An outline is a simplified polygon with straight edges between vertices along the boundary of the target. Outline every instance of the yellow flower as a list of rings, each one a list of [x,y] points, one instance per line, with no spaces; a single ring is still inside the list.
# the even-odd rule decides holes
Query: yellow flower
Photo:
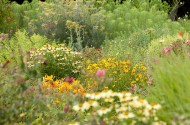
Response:
[[[143,77],[141,73],[137,74],[137,76],[141,79]]]
[[[57,98],[54,102],[55,105],[59,104],[60,102]]]
[[[139,81],[139,78],[136,78],[136,81]]]
[[[142,71],[143,70],[146,70],[146,67],[145,66],[141,66]]]
[[[43,76],[43,81],[45,82],[49,81],[53,81],[53,75],[49,76],[47,75],[46,74],[44,78]]]
[[[46,89],[51,87],[51,84],[47,83],[43,83],[42,85],[42,89]]]
[[[59,86],[58,90],[59,92],[63,92],[64,91],[66,93],[70,92],[70,90],[71,90],[73,86],[70,84],[66,82],[64,82],[60,85],[62,86]]]
[[[56,87],[58,86],[59,82],[59,80],[57,80],[53,82],[52,81],[51,86],[55,88]]]
[[[135,73],[137,71],[134,69],[132,69],[132,73]]]

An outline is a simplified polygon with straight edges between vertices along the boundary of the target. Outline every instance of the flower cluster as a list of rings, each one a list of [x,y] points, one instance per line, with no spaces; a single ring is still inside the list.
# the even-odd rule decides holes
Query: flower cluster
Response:
[[[86,97],[88,101],[83,102],[73,106],[73,110],[77,112],[81,111],[89,113],[93,117],[99,120],[99,121],[104,120],[107,124],[111,124],[116,123],[118,124],[122,122],[137,124],[139,123],[144,124],[152,123],[156,122],[159,123],[159,121],[156,115],[157,110],[158,110],[162,107],[158,104],[154,103],[148,103],[148,101],[140,98],[137,96],[133,96],[131,93],[127,92],[114,92],[110,90],[104,90],[104,91],[92,93],[85,93],[84,97]],[[87,121],[89,120],[88,118]]]
[[[33,67],[37,64],[38,64],[43,68],[41,69],[46,69],[46,73],[45,71],[44,74],[52,74],[52,72],[55,72],[55,70],[60,71],[63,73],[61,74],[53,74],[59,77],[72,76],[76,76],[80,71],[82,66],[81,65],[81,57],[82,59],[81,53],[73,51],[65,46],[64,44],[52,45],[47,44],[45,45],[39,49],[35,49],[30,51],[30,61],[26,63],[28,63],[28,67]]]
[[[48,92],[45,90],[50,90],[54,89],[52,90],[59,93],[63,93],[67,94],[69,93],[83,95],[85,91],[85,90],[78,80],[74,80],[74,78],[70,77],[63,79],[58,80],[54,80],[54,76],[52,74],[51,76],[45,75],[43,78],[42,90],[44,90],[44,92]],[[57,101],[54,102],[57,103]]]
[[[155,58],[155,56],[159,57],[163,57],[173,54],[183,56],[189,56],[190,50],[189,46],[190,44],[189,39],[189,35],[188,33],[184,33],[184,35],[181,31],[180,33],[179,31],[178,36],[167,36],[160,39],[154,40],[150,43],[148,52],[148,56],[151,56],[148,58],[152,57],[150,58]]]
[[[103,58],[96,62],[92,62],[91,60],[88,60],[87,63],[86,71],[89,75],[96,74],[96,76],[99,75],[104,75],[104,76],[106,70],[106,74],[107,77],[112,79],[115,82],[111,85],[120,86],[118,85],[122,83],[123,84],[122,87],[126,88],[127,85],[128,87],[135,84],[146,83],[148,78],[147,77],[147,70],[146,66],[142,63],[137,64],[133,65],[131,61],[132,60],[119,60],[115,58],[109,58],[105,59]],[[99,71],[101,70],[99,69],[104,69],[105,71],[100,73],[101,72],[96,72]]]

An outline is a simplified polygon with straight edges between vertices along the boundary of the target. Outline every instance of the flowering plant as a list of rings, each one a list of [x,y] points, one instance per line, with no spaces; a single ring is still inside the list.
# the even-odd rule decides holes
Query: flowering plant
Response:
[[[135,85],[139,85],[140,86],[147,83],[148,78],[147,75],[147,70],[146,66],[142,63],[132,64],[131,60],[129,59],[121,60],[114,58],[103,58],[99,60],[95,62],[94,62],[90,60],[87,60],[87,64],[86,68],[84,68],[86,75],[85,73],[85,78],[87,82],[92,81],[90,82],[96,81],[97,83],[97,81],[102,83],[102,85],[99,85],[99,88],[107,88],[118,91],[123,90],[129,90],[131,86]],[[99,78],[101,77],[102,78],[101,81],[98,80],[97,77]],[[115,82],[111,83],[109,81],[113,81]],[[108,82],[110,83],[107,84],[105,83]],[[96,77],[92,77],[95,76],[97,76]]]
[[[59,92],[57,93],[63,93],[67,94],[69,93],[74,94],[83,95],[85,91],[85,88],[79,83],[81,82],[77,80],[73,80],[75,79],[71,77],[68,77],[64,79],[60,79],[54,80],[54,76],[53,75],[47,76],[49,75],[45,75],[43,78],[43,82],[41,88],[42,86],[42,91],[45,93],[47,93],[51,91],[55,92],[55,93]],[[55,101],[55,103],[58,103],[58,101]]]
[[[30,53],[30,61],[27,62],[28,66],[28,67],[32,68],[36,66],[36,67],[40,69],[40,70],[43,75],[47,74],[49,75],[53,75],[60,78],[64,77],[69,76],[77,77],[80,72],[81,66],[81,53],[73,51],[69,48],[68,48],[63,44],[53,45],[47,44],[42,47],[43,48],[31,50]]]
[[[129,124],[151,124],[149,123],[156,124],[163,124],[165,123],[158,120],[156,113],[161,107],[159,104],[153,103],[148,103],[148,101],[140,98],[137,96],[135,96],[128,92],[114,92],[110,90],[104,90],[104,91],[92,93],[85,93],[85,95],[84,95],[86,99],[83,103],[79,103],[73,106],[73,110],[79,113],[80,112],[84,112],[86,115],[86,119],[81,121],[80,120],[81,124],[91,123],[94,122],[97,124],[102,124],[100,123],[109,124],[120,124],[124,123]]]

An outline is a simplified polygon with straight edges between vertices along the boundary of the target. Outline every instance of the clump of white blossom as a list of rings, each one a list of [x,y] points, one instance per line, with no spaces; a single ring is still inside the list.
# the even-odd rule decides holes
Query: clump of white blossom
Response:
[[[31,68],[35,67],[37,65],[47,65],[50,61],[51,63],[53,62],[56,66],[62,70],[66,71],[69,70],[73,70],[70,72],[74,73],[78,73],[82,67],[82,65],[81,61],[82,55],[80,52],[72,51],[73,50],[67,47],[63,44],[59,44],[55,45],[46,44],[39,49],[33,49],[28,53],[30,53],[29,60],[27,63],[28,67]]]
[[[101,92],[89,93],[85,93],[85,98],[89,101],[86,101],[82,103],[77,104],[73,106],[73,110],[77,112],[83,112],[83,114],[87,113],[87,114],[92,117],[90,119],[88,116],[89,120],[96,119],[96,121],[102,122],[103,121],[107,124],[119,124],[123,123],[128,124],[148,124],[161,125],[165,125],[165,123],[159,120],[156,113],[161,107],[161,105],[160,104],[152,103],[148,103],[148,101],[144,99],[142,99],[137,96],[132,95],[130,92],[114,92],[111,90],[105,90]],[[85,121],[81,121],[79,122],[83,122]],[[88,120],[87,118],[86,123]]]

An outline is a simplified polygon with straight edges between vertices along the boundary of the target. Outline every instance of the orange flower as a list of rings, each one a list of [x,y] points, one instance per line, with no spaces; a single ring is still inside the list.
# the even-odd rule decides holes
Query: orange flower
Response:
[[[183,33],[181,31],[178,33],[179,37],[181,37],[182,39]]]

